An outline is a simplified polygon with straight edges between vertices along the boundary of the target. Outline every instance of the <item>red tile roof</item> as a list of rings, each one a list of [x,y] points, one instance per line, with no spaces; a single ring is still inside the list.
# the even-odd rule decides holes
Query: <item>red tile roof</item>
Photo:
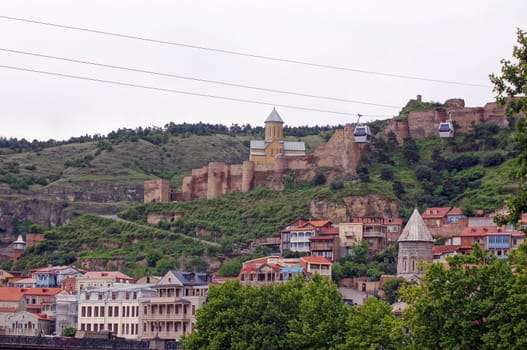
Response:
[[[403,223],[403,219],[401,218],[384,218],[384,224],[391,224],[402,225]]]
[[[309,238],[310,241],[332,241],[336,238],[335,237],[334,235],[321,235],[323,236],[318,236]]]
[[[325,220],[311,220],[303,226],[309,225],[309,224],[315,227],[325,227],[331,225],[331,221]]]
[[[133,278],[128,276],[121,272],[117,271],[89,271],[84,274],[81,278],[93,278],[112,277],[117,279],[134,280]]]
[[[457,207],[453,207],[448,213],[447,215],[463,215],[462,209]]]
[[[339,228],[337,227],[329,227],[331,228],[326,228],[321,231],[320,234],[323,235],[338,235],[339,233]]]
[[[447,214],[451,208],[452,207],[433,207],[425,210],[421,216],[424,220],[425,219],[444,218]]]
[[[464,228],[462,232],[461,231],[460,236],[485,236],[489,234],[505,234],[505,235],[509,234],[509,235],[513,233],[515,231],[504,231],[503,227],[493,226],[478,226],[476,227],[468,227]]]
[[[432,251],[434,255],[440,254],[451,253],[457,251],[462,246],[458,245],[434,245]]]
[[[21,288],[4,287],[0,287],[0,302],[3,301],[18,301],[23,297],[23,293],[21,292]]]
[[[319,256],[305,256],[300,258],[300,259],[306,261],[304,262],[312,263],[327,264],[331,264],[331,262],[327,259],[325,257]]]
[[[12,313],[17,311],[17,308],[5,307],[0,307],[0,312]]]

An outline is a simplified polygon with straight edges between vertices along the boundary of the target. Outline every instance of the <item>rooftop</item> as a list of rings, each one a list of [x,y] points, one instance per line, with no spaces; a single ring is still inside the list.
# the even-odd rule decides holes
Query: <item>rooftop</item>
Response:
[[[398,239],[399,242],[404,241],[416,241],[433,242],[434,240],[422,218],[417,209],[415,209],[411,216],[403,231]]]
[[[284,123],[282,119],[274,107],[272,111],[269,115],[265,121],[265,123],[270,122],[279,122]]]

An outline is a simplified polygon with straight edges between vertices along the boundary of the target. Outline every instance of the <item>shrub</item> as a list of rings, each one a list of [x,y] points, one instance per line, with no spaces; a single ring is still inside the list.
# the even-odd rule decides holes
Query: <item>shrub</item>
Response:
[[[484,167],[491,167],[499,165],[504,162],[505,158],[504,157],[501,153],[497,152],[484,156],[482,163]]]

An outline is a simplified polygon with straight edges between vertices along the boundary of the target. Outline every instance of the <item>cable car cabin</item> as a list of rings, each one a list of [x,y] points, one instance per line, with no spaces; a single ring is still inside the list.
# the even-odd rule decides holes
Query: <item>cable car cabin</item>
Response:
[[[371,141],[371,132],[369,126],[361,125],[357,126],[354,131],[354,141],[357,143],[370,143]]]
[[[454,135],[454,130],[453,123],[450,121],[446,121],[448,122],[441,122],[439,125],[438,129],[439,137],[442,138],[452,138]]]

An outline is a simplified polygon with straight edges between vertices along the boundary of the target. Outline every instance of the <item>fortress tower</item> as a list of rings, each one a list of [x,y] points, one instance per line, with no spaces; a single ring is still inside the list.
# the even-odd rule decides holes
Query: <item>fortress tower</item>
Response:
[[[432,251],[434,241],[427,227],[417,209],[415,209],[398,240],[399,244],[398,262],[397,269],[397,277],[401,277],[410,280],[418,278],[425,272],[417,265],[422,262],[432,262],[433,258]]]

